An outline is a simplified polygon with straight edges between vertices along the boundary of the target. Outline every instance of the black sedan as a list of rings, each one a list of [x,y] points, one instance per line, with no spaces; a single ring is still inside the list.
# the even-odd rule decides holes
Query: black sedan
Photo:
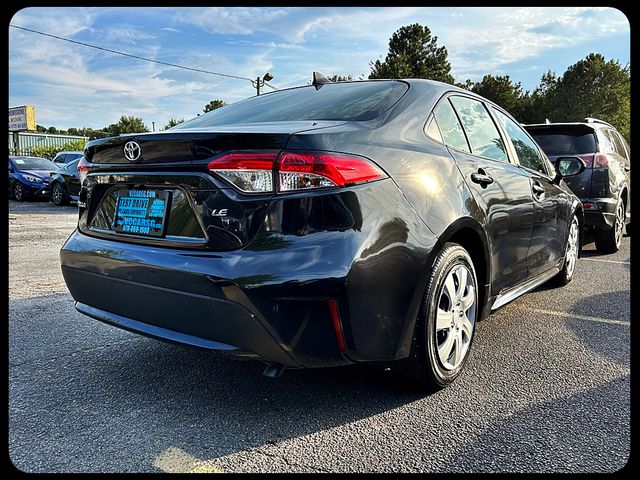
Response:
[[[70,200],[78,202],[80,187],[80,178],[78,168],[79,158],[68,163],[61,165],[59,171],[51,175],[50,180],[51,198],[55,205],[66,205]]]
[[[16,201],[22,201],[29,198],[44,198],[49,196],[50,190],[50,175],[57,172],[58,168],[54,163],[47,159],[38,157],[18,156],[8,156],[9,170],[9,175],[8,179],[9,195],[12,195]]]
[[[572,280],[579,253],[583,207],[561,178],[581,171],[585,167],[579,158],[562,158],[556,171],[534,141],[506,111],[482,97],[444,83],[413,79],[324,83],[277,91],[223,107],[163,132],[125,135],[88,142],[80,167],[84,178],[79,201],[79,225],[61,249],[62,272],[79,311],[91,317],[142,334],[267,363],[265,374],[274,377],[286,368],[333,366],[375,361],[391,363],[415,384],[430,390],[448,385],[461,373],[471,347],[477,322],[493,310],[550,280],[561,286]]]

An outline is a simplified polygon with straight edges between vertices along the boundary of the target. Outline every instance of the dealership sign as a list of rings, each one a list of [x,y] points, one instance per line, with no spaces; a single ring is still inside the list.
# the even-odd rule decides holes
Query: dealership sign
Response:
[[[21,106],[9,108],[9,131],[36,130],[35,110],[35,106]]]

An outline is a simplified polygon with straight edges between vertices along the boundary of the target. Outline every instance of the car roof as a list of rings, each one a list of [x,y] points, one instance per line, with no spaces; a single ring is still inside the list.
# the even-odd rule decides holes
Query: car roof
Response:
[[[55,156],[62,154],[68,154],[70,153],[83,155],[83,151],[61,151]]]
[[[29,156],[10,155],[9,158],[10,160],[23,159],[33,159],[46,160],[50,161],[49,159],[41,157]]]

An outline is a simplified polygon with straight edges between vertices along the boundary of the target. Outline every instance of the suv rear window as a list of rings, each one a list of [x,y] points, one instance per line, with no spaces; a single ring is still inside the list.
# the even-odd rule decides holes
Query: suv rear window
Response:
[[[597,150],[595,137],[592,132],[564,130],[552,130],[544,131],[527,129],[533,138],[547,155],[563,155],[595,153]]]
[[[371,120],[381,115],[400,99],[409,88],[406,83],[398,81],[377,81],[373,82],[344,82],[325,84],[318,90],[313,86],[294,88],[257,96],[217,109],[176,126],[172,130],[203,128],[222,125],[285,121],[322,120],[345,121],[364,121]]]

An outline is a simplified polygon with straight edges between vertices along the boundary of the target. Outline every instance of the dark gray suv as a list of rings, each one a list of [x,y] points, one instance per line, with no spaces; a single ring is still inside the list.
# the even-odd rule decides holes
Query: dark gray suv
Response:
[[[611,125],[601,120],[586,117],[585,122],[532,124],[524,126],[544,151],[553,163],[560,157],[576,156],[582,159],[587,167],[584,172],[566,179],[566,183],[582,202],[586,229],[593,229],[595,234],[596,248],[603,253],[613,253],[618,251],[625,224],[630,233],[630,148],[621,134]]]

